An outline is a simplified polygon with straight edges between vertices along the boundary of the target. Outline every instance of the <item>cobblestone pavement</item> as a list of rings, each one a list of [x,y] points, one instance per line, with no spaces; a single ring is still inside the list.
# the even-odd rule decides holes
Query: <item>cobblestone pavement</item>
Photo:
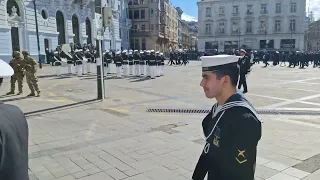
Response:
[[[78,179],[83,180],[111,180],[115,179],[136,180],[171,180],[190,179],[195,165],[203,147],[203,138],[201,126],[201,122],[205,114],[167,113],[154,113],[146,112],[148,108],[179,109],[209,109],[214,102],[205,98],[199,85],[201,78],[201,68],[199,62],[192,62],[186,66],[165,66],[165,76],[152,80],[130,77],[122,79],[114,79],[111,75],[106,78],[106,101],[93,101],[96,97],[96,78],[94,73],[80,77],[72,75],[53,76],[55,70],[50,66],[46,66],[38,71],[40,87],[42,91],[41,97],[35,98],[25,98],[29,91],[26,82],[24,86],[24,95],[18,96],[0,96],[0,100],[6,103],[18,105],[26,113],[30,129],[29,156],[30,176],[31,180],[49,180],[53,179],[66,180]],[[259,111],[263,124],[263,137],[259,144],[256,173],[256,179],[281,180],[320,180],[320,114],[320,83],[319,68],[296,69],[284,67],[272,67],[264,68],[256,64],[248,78],[249,92],[246,96]],[[0,94],[5,94],[9,89],[9,83],[7,78],[1,88]],[[301,112],[301,114],[293,114],[292,111]],[[279,115],[276,111],[280,111],[284,114]]]

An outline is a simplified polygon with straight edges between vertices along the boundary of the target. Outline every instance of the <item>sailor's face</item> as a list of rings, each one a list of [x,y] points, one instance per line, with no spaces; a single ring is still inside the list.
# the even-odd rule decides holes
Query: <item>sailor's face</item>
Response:
[[[200,85],[203,89],[206,97],[211,99],[216,97],[221,93],[222,89],[222,79],[219,80],[215,74],[210,72],[203,72],[202,75],[202,80],[200,84]]]

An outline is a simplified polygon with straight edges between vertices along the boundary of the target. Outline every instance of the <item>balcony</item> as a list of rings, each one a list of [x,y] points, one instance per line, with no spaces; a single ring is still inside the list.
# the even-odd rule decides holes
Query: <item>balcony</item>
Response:
[[[235,12],[231,14],[234,16],[239,16],[239,12]]]
[[[250,11],[247,11],[246,14],[248,16],[253,16],[254,13]]]

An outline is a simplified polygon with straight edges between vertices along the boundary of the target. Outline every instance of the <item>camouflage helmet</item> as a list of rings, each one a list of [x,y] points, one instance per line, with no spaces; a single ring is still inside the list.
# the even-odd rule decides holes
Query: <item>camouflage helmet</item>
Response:
[[[23,50],[22,53],[24,55],[29,55],[29,51],[27,50]]]
[[[21,57],[21,53],[18,51],[14,51],[13,54],[13,58]]]

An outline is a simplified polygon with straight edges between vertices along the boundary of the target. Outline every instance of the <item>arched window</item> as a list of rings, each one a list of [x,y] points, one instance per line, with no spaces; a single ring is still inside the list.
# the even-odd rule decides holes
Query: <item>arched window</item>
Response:
[[[91,24],[90,20],[87,16],[86,21],[86,35],[88,36],[87,39],[87,44],[91,44],[92,42],[92,37]]]
[[[66,43],[65,32],[65,20],[63,15],[61,11],[57,11],[56,15],[56,19],[57,31],[59,33],[58,38],[58,45],[64,44]]]
[[[80,31],[79,26],[79,22],[78,17],[74,14],[72,17],[72,24],[73,34],[75,35],[74,38],[74,43],[76,44],[80,43],[80,40],[79,29]]]

